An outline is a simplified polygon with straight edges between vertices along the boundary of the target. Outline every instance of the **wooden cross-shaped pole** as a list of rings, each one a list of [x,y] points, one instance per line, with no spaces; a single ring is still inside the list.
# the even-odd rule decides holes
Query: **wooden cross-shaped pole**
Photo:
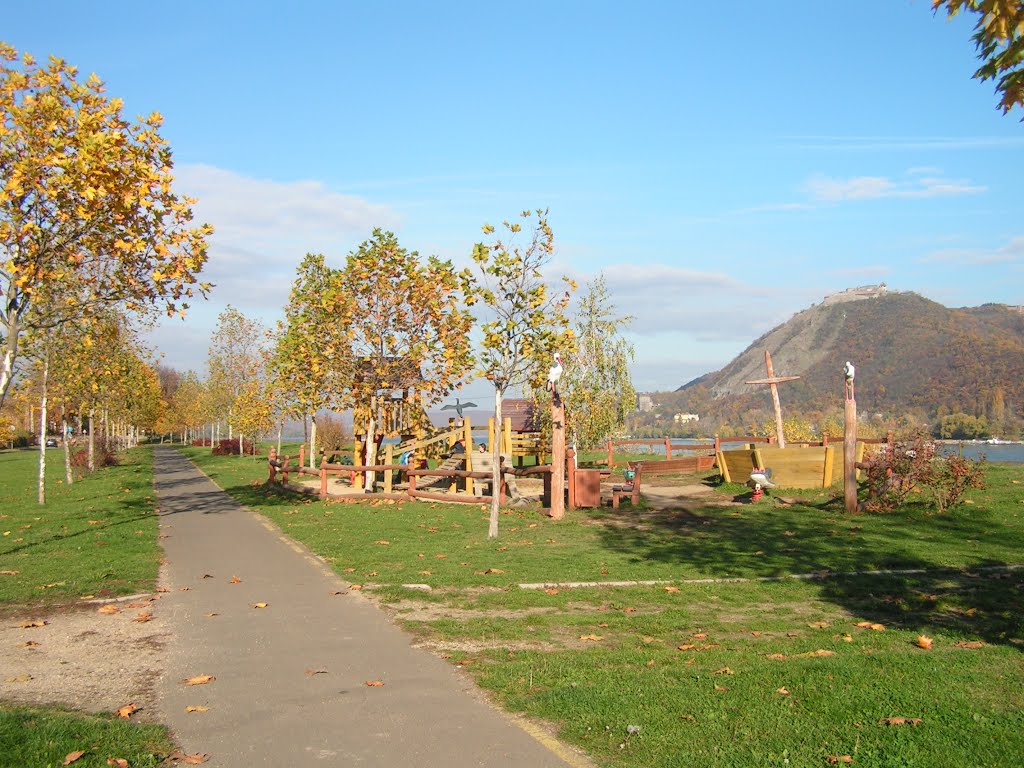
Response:
[[[751,384],[766,384],[770,386],[772,395],[776,422],[778,444],[780,448],[785,448],[785,442],[781,406],[778,394],[777,384],[801,378],[798,376],[775,376],[769,351],[765,349],[765,362],[767,374],[767,378],[745,382]]]

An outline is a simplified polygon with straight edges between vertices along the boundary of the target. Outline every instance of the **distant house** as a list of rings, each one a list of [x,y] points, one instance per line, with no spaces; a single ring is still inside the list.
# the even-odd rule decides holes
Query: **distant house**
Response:
[[[699,421],[699,415],[691,413],[676,413],[673,418],[675,423],[685,423],[690,422]]]
[[[653,398],[649,395],[639,394],[637,398],[637,410],[644,413],[653,411],[654,407],[654,403]]]

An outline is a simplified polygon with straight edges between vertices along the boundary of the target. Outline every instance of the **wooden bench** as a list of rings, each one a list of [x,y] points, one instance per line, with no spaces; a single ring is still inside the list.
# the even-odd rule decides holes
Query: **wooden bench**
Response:
[[[715,455],[695,455],[660,461],[656,460],[629,462],[628,466],[634,473],[632,483],[618,484],[612,486],[612,508],[617,510],[621,499],[628,495],[630,503],[634,505],[639,504],[641,483],[644,475],[651,476],[674,474],[687,474],[711,470],[715,464]]]

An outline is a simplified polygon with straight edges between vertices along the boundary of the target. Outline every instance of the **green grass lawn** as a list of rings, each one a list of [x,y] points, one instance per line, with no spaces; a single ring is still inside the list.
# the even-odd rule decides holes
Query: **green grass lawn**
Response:
[[[74,601],[85,595],[113,596],[153,590],[160,558],[151,452],[147,447],[122,453],[120,465],[103,469],[70,485],[64,484],[63,455],[55,448],[48,452],[46,505],[37,504],[38,454],[35,450],[0,451],[0,572],[0,612],[9,606],[39,605],[43,606]]]
[[[504,706],[555,723],[564,739],[582,747],[601,764],[628,766],[816,766],[849,762],[863,766],[1009,766],[1024,753],[1024,569],[1013,568],[1024,561],[1024,492],[1020,466],[989,466],[987,489],[970,492],[969,503],[942,517],[917,504],[890,515],[845,515],[840,500],[820,492],[788,506],[768,497],[756,504],[658,512],[642,509],[574,511],[557,523],[530,509],[503,513],[499,539],[486,539],[487,511],[480,507],[426,503],[330,502],[265,493],[265,463],[188,451],[220,485],[328,560],[343,577],[368,589],[418,638],[463,667]],[[628,580],[662,582],[649,587],[521,589],[519,583]],[[728,497],[744,492],[738,485],[720,489]],[[402,587],[412,583],[430,585],[430,593]],[[831,574],[829,578],[793,579],[806,574]]]

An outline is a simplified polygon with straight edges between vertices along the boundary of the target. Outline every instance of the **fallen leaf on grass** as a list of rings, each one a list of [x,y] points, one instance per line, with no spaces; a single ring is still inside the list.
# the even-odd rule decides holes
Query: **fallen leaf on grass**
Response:
[[[882,718],[878,723],[891,726],[908,725],[915,726],[919,725],[923,722],[922,718],[894,717],[887,718]]]
[[[583,641],[591,641],[596,642],[604,640],[603,636],[591,633],[592,634],[582,635],[578,638]]]
[[[257,602],[259,603],[255,603],[251,606],[255,609],[262,609],[268,607],[268,603],[264,602]]]
[[[369,687],[383,687],[385,682],[378,680],[369,680],[371,681],[366,681],[365,685]]]
[[[821,629],[829,627],[829,622],[825,621],[818,621],[807,624],[810,628],[814,628]]]
[[[713,674],[720,675],[731,675],[735,674],[733,670],[727,666],[715,671]]]
[[[699,632],[700,633],[695,633],[691,635],[694,639],[702,640],[707,638],[707,633]]]
[[[722,686],[717,684],[714,685],[714,690],[720,692],[728,691],[730,687],[726,686]]]
[[[675,586],[666,586],[665,588],[664,586],[664,591],[671,593],[675,593],[680,591],[680,588]]]
[[[787,655],[780,653],[774,653],[772,654],[767,654],[766,658],[774,660],[787,660]]]
[[[63,767],[69,765],[84,756],[87,752],[83,750],[77,750],[67,754],[62,763]]]
[[[350,591],[359,591],[363,589],[363,585],[359,584],[353,584],[349,586]]]
[[[112,615],[116,614],[120,612],[120,610],[117,606],[108,604],[109,605],[104,605],[97,609],[97,613],[108,615]]]
[[[190,686],[207,684],[215,680],[215,676],[209,675],[197,675],[183,680],[182,682],[186,685],[190,685]]]
[[[18,575],[19,571],[15,570],[0,570],[0,575],[7,575],[14,576]]]
[[[931,650],[933,643],[933,638],[923,635],[919,635],[914,644],[918,647],[927,650]]]
[[[820,657],[828,657],[835,656],[835,652],[829,650],[819,649],[818,650],[802,653],[797,656],[807,658]]]
[[[638,610],[636,608],[631,606],[628,606],[622,609],[626,613],[634,613]]]
[[[19,628],[26,629],[30,628],[34,628],[46,626],[48,622],[44,620],[29,620],[23,622],[19,624]]]
[[[129,703],[119,708],[115,712],[116,716],[126,719],[129,719],[133,713],[137,712],[140,708],[133,703]]]
[[[854,624],[855,627],[870,629],[874,631],[884,631],[885,627],[883,624],[866,621],[862,621]]]
[[[828,763],[833,764],[845,763],[846,764],[852,764],[854,761],[853,757],[849,755],[836,756],[834,755],[830,755],[825,758]]]
[[[776,692],[781,695],[786,696],[792,695],[791,694],[791,693],[788,689],[784,687],[779,687]]]
[[[200,713],[209,711],[209,706],[197,705],[190,705],[185,708],[186,713]]]
[[[378,545],[390,545],[391,542],[387,540],[378,540],[374,542],[374,543]]]
[[[985,647],[985,643],[981,641],[960,641],[955,644],[955,647],[959,648],[970,649],[976,649],[980,648]]]

